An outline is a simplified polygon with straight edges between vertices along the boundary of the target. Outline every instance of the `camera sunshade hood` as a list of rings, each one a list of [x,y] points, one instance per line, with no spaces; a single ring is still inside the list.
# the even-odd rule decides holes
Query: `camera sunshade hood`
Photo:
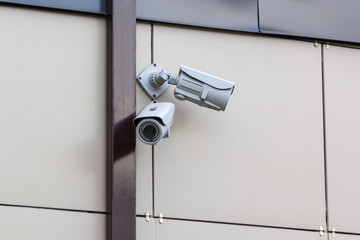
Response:
[[[159,120],[162,124],[166,126],[171,125],[174,112],[175,112],[175,106],[173,103],[167,102],[161,102],[152,101],[152,102],[145,106],[134,120],[134,122],[135,128],[141,120],[145,118],[151,118]]]

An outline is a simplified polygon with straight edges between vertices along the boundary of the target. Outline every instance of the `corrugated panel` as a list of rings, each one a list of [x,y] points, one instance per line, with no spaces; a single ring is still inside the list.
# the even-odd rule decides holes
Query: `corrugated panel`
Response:
[[[360,1],[354,0],[344,0],[342,1],[334,0],[298,1],[292,0],[259,0],[260,31],[270,33],[320,38],[353,42],[360,42],[360,33],[357,26],[360,21],[360,17],[359,13],[360,7]]]
[[[137,0],[137,18],[141,19],[182,24],[206,27],[215,28],[256,32],[258,31],[257,16],[257,0],[195,0],[197,1],[191,0]]]

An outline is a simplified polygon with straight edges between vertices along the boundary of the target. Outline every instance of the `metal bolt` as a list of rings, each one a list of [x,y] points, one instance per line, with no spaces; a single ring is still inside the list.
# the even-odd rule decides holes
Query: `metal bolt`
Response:
[[[163,224],[163,214],[161,213],[159,213],[159,223],[162,224]]]
[[[150,220],[150,213],[147,211],[145,214],[145,218],[146,222],[149,222]]]

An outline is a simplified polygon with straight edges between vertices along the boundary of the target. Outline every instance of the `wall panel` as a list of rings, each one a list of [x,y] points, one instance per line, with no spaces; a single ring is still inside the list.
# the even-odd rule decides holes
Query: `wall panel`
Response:
[[[150,221],[146,221],[145,218],[141,217],[137,217],[136,222],[136,239],[139,240],[156,240],[156,226],[155,219],[151,219]]]
[[[225,29],[258,32],[257,11],[257,0],[228,0],[224,1],[210,0],[198,0],[194,1],[190,0],[165,0],[137,0],[137,18],[140,19],[189,25]]]
[[[137,18],[143,20],[180,24],[203,27],[221,29],[240,31],[266,33],[311,38],[325,39],[358,43],[360,42],[360,33],[356,31],[358,23],[360,19],[358,12],[360,5],[359,1],[355,0],[346,0],[342,1],[334,0],[300,1],[276,0],[228,0],[224,1],[210,0],[197,0],[193,1],[175,0],[137,0]]]
[[[54,240],[61,240],[65,239],[70,240],[100,240],[105,239],[105,214],[94,214],[79,212],[60,211],[52,210],[26,208],[12,207],[6,207],[0,206],[0,239],[7,239],[26,240],[30,239],[45,240],[51,239]]]
[[[170,138],[155,146],[155,214],[163,213],[165,217],[183,218],[301,228],[317,229],[321,226],[325,226],[325,208],[322,110],[321,49],[309,43],[218,32],[155,25],[154,36],[154,52],[155,62],[160,66],[177,73],[180,63],[232,81],[237,84],[225,112],[218,112],[200,107],[189,102],[181,102],[175,99],[171,90],[157,100],[175,102],[176,109]]]
[[[62,9],[70,10],[75,11],[79,11],[105,14],[106,12],[106,1],[104,0],[89,0],[85,1],[79,0],[64,0],[60,1],[54,0],[0,0],[0,2],[19,4],[31,6],[36,6],[49,8]]]
[[[190,240],[196,240],[200,239],[215,240],[223,239],[230,240],[245,239],[250,240],[267,239],[286,240],[290,239],[295,240],[301,240],[305,239],[310,240],[326,240],[325,234],[322,238],[317,232],[296,231],[292,230],[276,229],[257,227],[238,226],[234,225],[219,224],[195,222],[169,220],[165,219],[163,224],[157,224],[157,240],[165,240],[169,239],[176,240],[181,240],[185,239]]]
[[[328,175],[329,215],[329,228],[335,227],[336,231],[360,233],[360,193],[357,186],[360,180],[359,170],[360,166],[359,158],[360,158],[359,138],[360,132],[360,128],[359,124],[360,120],[360,83],[359,79],[360,71],[359,67],[360,61],[360,50],[330,46],[330,48],[324,50],[325,95],[326,117],[326,132]]]
[[[354,235],[344,234],[340,234],[336,233],[335,236],[336,239],[339,240],[358,240],[360,239],[360,235]],[[335,239],[332,236],[332,234],[329,234],[329,239]]]
[[[299,36],[319,38],[355,42],[360,42],[360,35],[358,30],[357,32],[357,25],[360,20],[358,12],[360,5],[359,1],[355,0],[347,0],[343,1],[331,0],[303,1],[273,0],[259,0],[259,24],[261,32]]]
[[[106,75],[105,70],[106,66],[105,19],[101,17],[92,17],[74,14],[69,14],[0,6],[0,66],[0,109],[1,113],[0,128],[0,193],[0,203],[89,210],[96,211],[105,211],[105,170],[106,166],[105,153],[105,128],[106,106],[105,99]]]
[[[137,161],[136,168],[137,173],[136,178],[136,199],[137,197],[136,206],[136,213],[139,214],[144,215],[146,211],[152,214],[152,168],[152,146],[143,144],[139,139],[137,139],[136,148],[136,159]],[[146,67],[151,63],[151,25],[147,24],[137,23],[137,75]],[[136,95],[136,107],[138,112],[150,102],[150,100],[147,96],[141,89],[137,84]]]

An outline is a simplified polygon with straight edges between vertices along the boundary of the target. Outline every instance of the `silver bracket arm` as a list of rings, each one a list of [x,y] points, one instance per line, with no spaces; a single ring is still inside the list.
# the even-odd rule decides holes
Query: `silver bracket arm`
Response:
[[[149,80],[151,85],[156,88],[157,88],[166,83],[167,82],[173,85],[176,85],[178,77],[177,75],[170,72],[166,70],[162,69],[160,71],[152,73],[150,76]]]

